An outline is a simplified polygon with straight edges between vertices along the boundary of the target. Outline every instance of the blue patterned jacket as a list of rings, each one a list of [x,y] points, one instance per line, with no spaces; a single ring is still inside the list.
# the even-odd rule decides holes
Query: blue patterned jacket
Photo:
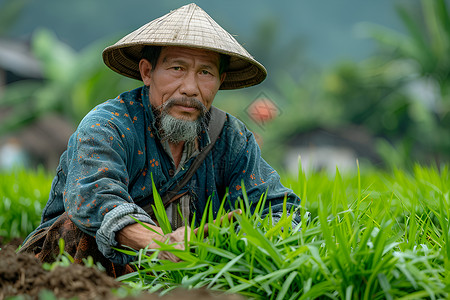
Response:
[[[118,246],[114,235],[125,226],[135,222],[129,215],[145,223],[156,224],[141,207],[145,205],[144,199],[152,194],[152,177],[161,196],[181,179],[188,169],[194,158],[189,159],[181,171],[174,174],[175,166],[162,146],[155,125],[153,113],[148,100],[148,87],[142,87],[122,94],[95,107],[81,122],[75,133],[70,138],[67,149],[61,157],[57,172],[52,184],[49,200],[43,212],[41,224],[36,230],[50,226],[62,214],[67,211],[69,218],[84,232],[95,237],[100,251],[114,263],[125,264],[135,259],[110,248]],[[282,185],[278,174],[261,156],[259,148],[252,133],[236,118],[228,114],[221,134],[212,150],[189,182],[179,193],[188,193],[191,198],[191,212],[196,211],[197,219],[201,218],[207,199],[211,197],[214,214],[225,198],[225,209],[234,209],[236,199],[242,196],[242,185],[244,185],[250,201],[257,202],[262,194],[267,192],[267,208],[270,204],[275,217],[281,215],[285,196],[288,200],[288,209],[299,204],[300,200],[293,192]],[[199,138],[199,148],[205,147],[209,142],[208,134],[204,130]]]

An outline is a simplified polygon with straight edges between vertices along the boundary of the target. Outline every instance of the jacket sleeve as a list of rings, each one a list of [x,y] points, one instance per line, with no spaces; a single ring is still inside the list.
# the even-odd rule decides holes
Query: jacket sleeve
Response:
[[[253,134],[244,127],[233,132],[228,132],[234,137],[228,145],[226,151],[229,155],[228,159],[229,161],[226,173],[229,179],[228,183],[230,199],[234,201],[243,195],[241,190],[245,187],[246,192],[253,209],[263,193],[267,193],[267,198],[265,207],[262,218],[268,213],[271,206],[274,221],[277,222],[283,213],[283,203],[285,198],[287,198],[286,208],[288,212],[295,211],[299,207],[300,199],[292,190],[285,187],[281,184],[279,175],[261,156],[261,152]],[[293,219],[293,228],[300,222],[300,217],[296,214]],[[226,130],[230,131],[230,127]]]
[[[82,231],[95,237],[100,251],[109,259],[115,263],[126,264],[134,258],[112,249],[112,247],[118,246],[115,236],[117,232],[126,226],[135,222],[131,216],[143,222],[155,224],[144,210],[134,203],[128,192],[129,176],[133,150],[132,141],[128,140],[133,138],[132,134],[125,135],[122,128],[118,126],[119,122],[110,116],[101,113],[91,112],[83,120],[69,143],[68,168],[69,169],[64,197],[64,205],[69,217]]]

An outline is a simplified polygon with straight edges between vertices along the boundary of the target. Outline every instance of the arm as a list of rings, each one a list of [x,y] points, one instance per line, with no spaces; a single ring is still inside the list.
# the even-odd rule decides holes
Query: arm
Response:
[[[135,223],[125,227],[116,233],[116,239],[120,245],[128,246],[134,249],[141,249],[146,247],[151,241],[155,240],[163,242],[163,238],[164,234],[160,227],[146,223],[143,223],[147,226],[158,232],[158,233],[153,232],[145,228],[141,224]]]
[[[143,227],[141,224],[136,223],[126,226],[117,233],[116,238],[120,245],[128,246],[134,249],[142,249],[148,246],[151,248],[160,248],[157,244],[151,241],[166,242],[168,238],[169,243],[176,244],[175,249],[184,249],[185,228],[184,226],[179,228],[170,234],[164,235],[160,227],[149,224],[145,224],[159,233],[156,233]],[[175,262],[181,261],[179,258],[170,252],[163,251],[157,256],[161,259],[166,259]],[[190,238],[190,228],[187,229],[188,239]]]
[[[101,113],[97,112],[92,112],[82,121],[76,133],[69,144],[68,167],[68,173],[66,187],[64,194],[64,206],[71,220],[83,231],[95,237],[100,251],[113,262],[123,264],[128,262],[133,258],[111,249],[120,245],[116,238],[116,233],[135,222],[130,216],[148,224],[156,225],[144,210],[135,204],[128,193],[128,186],[130,179],[129,170],[133,168],[134,136],[130,133],[124,137],[119,120],[111,120]],[[144,236],[144,239],[149,238],[147,244],[151,242],[150,237]]]

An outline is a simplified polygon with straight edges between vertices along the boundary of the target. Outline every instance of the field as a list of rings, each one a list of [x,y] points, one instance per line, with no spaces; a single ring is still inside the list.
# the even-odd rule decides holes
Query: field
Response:
[[[448,166],[426,167],[417,165],[411,172],[400,170],[386,171],[362,169],[352,174],[340,174],[338,170],[334,176],[319,172],[309,173],[300,172],[298,178],[283,177],[283,183],[293,189],[302,199],[302,208],[298,213],[303,216],[303,222],[296,228],[290,228],[292,214],[287,213],[277,224],[272,224],[270,216],[261,220],[258,214],[250,215],[245,197],[239,204],[244,214],[235,217],[234,221],[212,224],[212,216],[207,210],[203,223],[209,223],[209,236],[191,234],[191,240],[184,251],[162,244],[161,250],[169,251],[181,258],[182,262],[174,263],[157,259],[158,252],[139,252],[136,263],[141,269],[118,279],[123,285],[116,293],[117,297],[142,291],[170,295],[173,289],[180,287],[191,289],[206,288],[210,291],[222,291],[256,299],[447,299],[450,287],[449,264],[450,250],[448,246],[450,201],[450,176]],[[39,221],[39,210],[43,207],[52,177],[42,171],[34,172],[21,172],[1,174],[0,232],[6,243],[14,237],[24,237]],[[74,268],[69,258],[62,253],[58,265],[69,265],[69,269]],[[6,284],[5,277],[0,268],[0,284]],[[311,213],[310,219],[305,217],[307,211]],[[160,224],[165,223],[161,214]]]

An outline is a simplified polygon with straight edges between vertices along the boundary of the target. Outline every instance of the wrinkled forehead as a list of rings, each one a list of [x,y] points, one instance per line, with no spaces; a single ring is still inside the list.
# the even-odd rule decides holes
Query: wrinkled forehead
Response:
[[[161,53],[159,59],[162,62],[173,60],[177,60],[196,61],[200,62],[203,64],[210,64],[218,67],[220,60],[220,54],[216,52],[210,50],[197,48],[184,47],[174,46],[166,46],[162,48]]]

